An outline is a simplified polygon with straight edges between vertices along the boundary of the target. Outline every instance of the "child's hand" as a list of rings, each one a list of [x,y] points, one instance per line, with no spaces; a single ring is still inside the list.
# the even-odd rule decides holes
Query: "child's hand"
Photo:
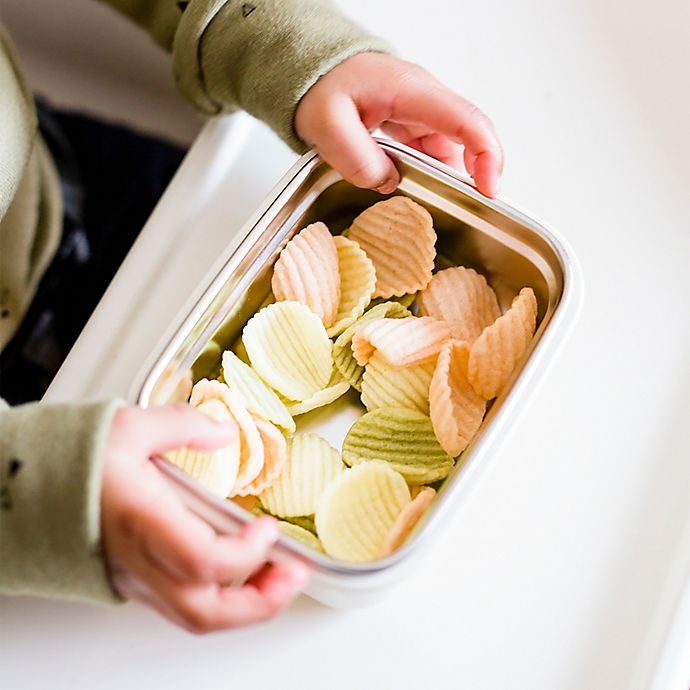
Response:
[[[458,144],[464,146],[464,164],[480,191],[489,196],[496,196],[503,165],[503,153],[490,120],[472,104],[449,90],[420,67],[383,54],[365,53],[348,58],[316,82],[299,102],[295,117],[295,129],[301,139],[318,150],[321,156],[341,173],[345,179],[360,187],[377,189],[380,193],[390,193],[398,186],[399,176],[393,164],[372,139],[368,132],[379,127],[390,136],[450,165],[457,166],[460,161]]]
[[[182,447],[210,450],[230,444],[236,431],[184,405],[175,405],[150,409],[124,408],[115,416],[108,443],[102,485],[102,534],[113,583],[123,596],[145,602],[167,618],[193,632],[199,633],[244,625],[269,618],[290,603],[307,582],[307,570],[300,562],[266,565],[269,549],[277,537],[276,522],[268,517],[256,520],[236,536],[218,536],[213,529],[186,508],[149,460],[155,454]],[[230,587],[232,581],[252,575],[243,587]]]

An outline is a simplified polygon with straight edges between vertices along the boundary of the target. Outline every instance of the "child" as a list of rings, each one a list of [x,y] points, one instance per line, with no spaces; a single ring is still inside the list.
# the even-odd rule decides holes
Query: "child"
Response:
[[[28,404],[11,408],[0,401],[0,592],[81,598],[104,602],[130,598],[144,601],[169,619],[197,633],[247,624],[270,617],[288,604],[306,584],[307,572],[300,563],[266,564],[267,554],[278,533],[272,519],[257,520],[236,537],[220,536],[185,508],[147,459],[178,446],[210,450],[230,444],[234,431],[182,405],[139,410],[115,400],[66,405]],[[458,152],[464,147],[463,161],[480,191],[493,197],[502,168],[502,152],[490,122],[477,108],[443,86],[421,68],[391,57],[384,42],[366,33],[325,0],[153,0],[107,0],[147,29],[160,44],[172,51],[176,79],[182,93],[207,115],[242,108],[262,119],[298,152],[313,147],[351,183],[389,194],[400,182],[395,167],[368,134],[378,127],[391,136],[452,165],[459,164]],[[56,253],[66,244],[58,179],[52,158],[36,131],[35,110],[8,39],[0,32],[0,347],[16,345],[30,302],[56,268]],[[248,576],[246,586],[231,586],[235,580]]]

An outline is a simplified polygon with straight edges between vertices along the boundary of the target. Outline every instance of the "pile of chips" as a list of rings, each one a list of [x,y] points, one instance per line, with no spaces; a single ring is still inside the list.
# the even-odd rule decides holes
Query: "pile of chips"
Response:
[[[489,401],[500,393],[529,345],[536,326],[537,302],[531,287],[522,288],[504,315],[486,278],[469,267],[453,267],[434,272],[436,235],[429,211],[405,196],[396,196],[373,205],[357,216],[343,236],[333,236],[323,222],[310,224],[288,242],[273,268],[272,297],[245,325],[238,346],[223,353],[221,380],[200,380],[192,389],[189,403],[213,418],[237,425],[237,444],[211,453],[182,449],[167,456],[218,496],[231,498],[253,512],[273,514],[286,534],[338,560],[362,563],[387,556],[403,543],[435,497],[437,483],[445,479],[480,427]],[[363,414],[349,429],[340,451],[314,433],[297,433],[294,417],[333,403],[352,388],[360,392]]]

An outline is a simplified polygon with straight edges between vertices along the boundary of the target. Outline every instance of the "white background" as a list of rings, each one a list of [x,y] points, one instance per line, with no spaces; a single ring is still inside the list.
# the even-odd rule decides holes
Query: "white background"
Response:
[[[687,2],[557,2],[541,0],[429,3],[349,0],[348,11],[397,45],[402,56],[419,62],[484,109],[495,122],[507,153],[503,195],[567,237],[584,267],[586,304],[574,334],[471,498],[461,507],[417,570],[380,605],[361,611],[335,612],[303,598],[281,618],[261,627],[197,638],[181,633],[136,604],[113,610],[33,599],[0,599],[0,650],[4,687],[129,688],[167,687],[360,688],[466,688],[470,690],[686,690],[690,681],[688,635],[690,606],[680,598],[690,573],[690,157],[690,12]],[[87,1],[0,0],[1,16],[10,24],[33,83],[62,103],[77,104],[188,142],[199,124],[173,92],[166,59],[106,9]],[[135,303],[140,322],[173,317],[232,235],[289,165],[292,155],[263,128],[254,134],[219,189],[203,190],[204,170],[198,170],[198,198],[211,197],[165,260],[169,275],[159,275],[153,298]],[[99,333],[86,337],[60,379],[60,398],[91,391],[126,394],[121,371],[137,372],[140,363],[131,353],[153,349],[157,339],[133,317],[112,339],[108,367],[100,368],[100,388],[91,383]],[[189,197],[167,198],[168,205],[183,214],[195,203],[195,189],[187,187]],[[166,228],[159,225],[146,231],[164,241]],[[130,262],[130,289],[136,290],[136,266]],[[115,329],[119,306],[105,315]],[[159,256],[143,257],[153,267]]]

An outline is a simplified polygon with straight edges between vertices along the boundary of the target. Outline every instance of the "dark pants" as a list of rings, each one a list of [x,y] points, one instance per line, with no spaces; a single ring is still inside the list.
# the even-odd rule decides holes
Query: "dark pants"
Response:
[[[127,128],[102,122],[79,114],[61,112],[39,102],[38,107],[41,132],[53,155],[61,177],[65,207],[63,234],[60,247],[40,284],[37,294],[17,333],[0,355],[0,396],[12,404],[36,400],[42,396],[70,350],[184,156],[184,151],[164,141],[135,133]]]

